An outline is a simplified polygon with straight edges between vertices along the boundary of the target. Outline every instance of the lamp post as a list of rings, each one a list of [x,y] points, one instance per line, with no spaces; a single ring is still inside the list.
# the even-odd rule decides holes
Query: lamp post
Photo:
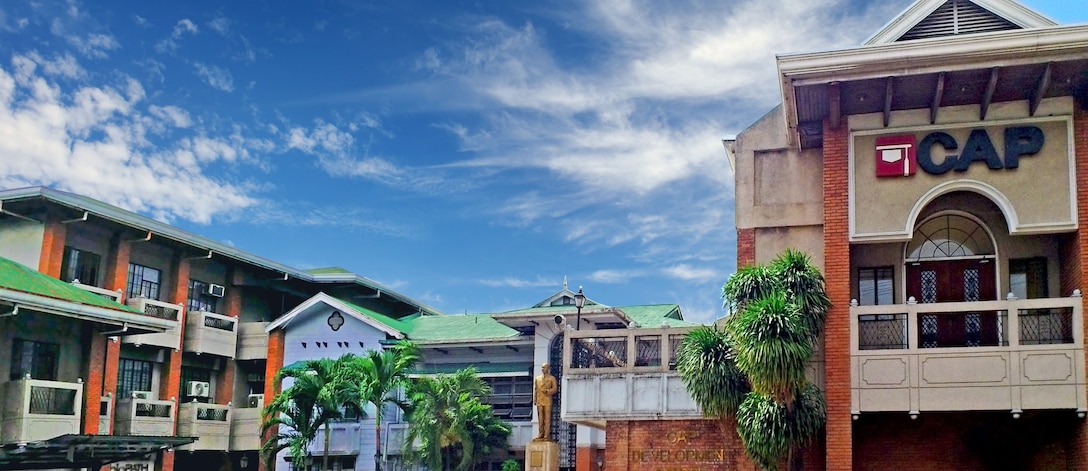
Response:
[[[575,295],[575,305],[577,310],[576,323],[576,330],[580,330],[580,321],[581,311],[585,304],[586,298],[583,293],[582,287],[580,286],[578,291]]]

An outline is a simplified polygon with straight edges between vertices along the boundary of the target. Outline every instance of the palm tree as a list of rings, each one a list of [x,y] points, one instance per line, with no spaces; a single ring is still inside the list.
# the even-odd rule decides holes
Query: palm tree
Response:
[[[362,403],[372,404],[375,409],[375,417],[376,447],[374,457],[376,471],[381,471],[382,452],[381,443],[382,424],[385,413],[385,406],[389,404],[399,408],[403,411],[408,411],[411,405],[400,399],[399,394],[407,383],[408,372],[420,358],[419,347],[409,342],[400,342],[392,347],[381,351],[372,350],[352,364],[358,369],[359,382],[367,386],[360,397]]]
[[[261,451],[268,469],[273,469],[276,454],[286,448],[293,462],[310,464],[307,449],[316,436],[319,429],[331,419],[340,416],[339,406],[332,399],[329,389],[329,384],[337,367],[335,360],[324,359],[310,360],[281,369],[274,379],[278,384],[289,378],[293,381],[291,385],[273,398],[263,410],[262,436],[266,436],[275,427],[276,433],[262,444]]]
[[[274,427],[277,428],[276,436],[264,443],[261,449],[265,457],[266,467],[271,468],[275,455],[283,449],[288,448],[293,462],[299,463],[306,461],[309,467],[308,448],[319,430],[324,429],[324,451],[321,468],[327,471],[330,440],[329,421],[343,417],[344,408],[353,410],[362,415],[362,398],[368,395],[369,383],[354,375],[352,366],[360,359],[351,354],[346,354],[335,360],[325,358],[310,360],[281,369],[274,380],[281,383],[285,378],[291,378],[293,382],[290,387],[278,394],[263,411],[262,436]]]
[[[449,375],[418,378],[410,384],[409,396],[413,405],[408,417],[409,426],[404,445],[404,455],[410,460],[424,465],[431,470],[448,470],[467,471],[473,464],[475,443],[473,442],[471,412],[480,403],[479,398],[488,394],[491,388],[477,376],[474,368],[466,368]],[[457,447],[461,449],[460,458],[456,466],[452,466]]]
[[[777,470],[785,460],[792,469],[800,465],[797,450],[812,439],[822,427],[826,416],[822,393],[805,379],[805,368],[818,340],[830,303],[824,288],[823,277],[805,254],[794,250],[787,250],[769,264],[742,267],[723,286],[724,307],[730,311],[723,330],[707,327],[694,330],[685,337],[678,352],[678,369],[689,391],[706,415],[719,418],[724,425],[735,416],[737,431],[749,456],[761,467],[768,470]]]
[[[477,398],[465,404],[462,412],[468,433],[471,449],[466,450],[464,446],[458,446],[460,453],[470,455],[472,468],[479,463],[481,458],[491,455],[497,450],[508,450],[508,438],[512,431],[509,425],[494,415],[491,405],[483,404]]]

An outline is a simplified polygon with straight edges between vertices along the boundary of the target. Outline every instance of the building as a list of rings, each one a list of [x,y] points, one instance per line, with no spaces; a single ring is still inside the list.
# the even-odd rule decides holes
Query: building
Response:
[[[0,469],[17,469],[21,466],[92,467],[114,460],[114,469],[256,469],[260,466],[260,407],[276,392],[273,377],[287,363],[383,348],[390,340],[409,339],[421,345],[425,357],[417,374],[445,373],[473,365],[494,390],[487,400],[514,431],[510,441],[513,457],[522,458],[525,443],[533,437],[532,377],[546,361],[558,366],[552,372],[562,376],[564,336],[611,329],[613,338],[664,328],[687,326],[677,304],[611,307],[581,297],[565,287],[535,306],[511,312],[450,316],[368,279],[338,268],[298,270],[86,197],[41,187],[0,191],[0,346]],[[352,419],[329,424],[333,469],[374,470],[375,435],[372,419]],[[563,469],[591,470],[604,446],[604,434],[594,422],[567,423],[559,420],[560,407],[554,408],[553,435],[561,441]],[[405,427],[396,413],[386,420],[382,445],[387,470],[407,467],[400,458]],[[660,345],[636,356],[664,358]],[[614,363],[628,353],[622,348],[607,360]],[[497,469],[501,455],[481,466]],[[315,445],[310,452],[322,456],[324,447]],[[281,458],[279,469],[290,468]]]
[[[1088,397],[1085,390],[1084,299],[1081,295],[1088,277],[1088,25],[1062,26],[1011,0],[918,0],[858,47],[777,56],[783,103],[726,144],[735,175],[738,265],[767,261],[790,246],[809,252],[823,269],[833,306],[826,325],[823,354],[828,417],[825,437],[811,466],[839,469],[1084,469],[1088,460]]]

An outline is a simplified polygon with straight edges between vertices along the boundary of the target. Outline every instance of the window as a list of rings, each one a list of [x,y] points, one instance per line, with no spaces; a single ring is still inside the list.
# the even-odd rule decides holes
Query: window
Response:
[[[122,358],[119,360],[117,393],[119,398],[128,398],[133,391],[150,391],[152,387],[152,362]]]
[[[509,421],[524,421],[531,420],[533,408],[532,397],[532,378],[528,376],[514,376],[512,377],[491,377],[481,378],[491,387],[491,393],[483,402],[491,405],[494,415]]]
[[[61,276],[64,281],[71,282],[77,280],[81,283],[87,285],[98,286],[99,282],[99,271],[101,264],[101,257],[97,254],[67,246],[64,249],[64,257],[62,261]]]
[[[1036,258],[1016,259],[1010,259],[1010,277],[1009,284],[1011,292],[1019,299],[1031,299],[1044,298],[1048,296],[1047,283],[1047,259],[1043,257],[1034,257]]]
[[[217,302],[219,298],[206,294],[208,289],[209,284],[202,281],[190,279],[188,292],[187,307],[188,311],[204,311],[217,313]]]
[[[56,381],[59,352],[59,344],[19,339],[15,339],[12,348],[12,360],[10,374],[10,380],[18,380],[29,374],[32,379]]]
[[[161,272],[157,269],[136,264],[130,262],[128,270],[128,278],[127,291],[129,296],[134,297],[142,297],[152,299],[159,300],[159,295],[161,279]]]
[[[885,305],[894,303],[894,276],[892,267],[878,267],[876,268],[860,268],[858,271],[858,300],[860,305]]]

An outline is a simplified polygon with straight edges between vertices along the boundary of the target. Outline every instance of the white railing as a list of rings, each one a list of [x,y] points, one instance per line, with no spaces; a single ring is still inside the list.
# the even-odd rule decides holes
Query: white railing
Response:
[[[112,395],[109,395],[100,397],[99,422],[98,435],[110,435],[114,409],[114,404]]]
[[[231,423],[230,440],[229,449],[232,451],[246,451],[259,450],[261,443],[260,427],[262,422],[261,407],[248,407],[246,408],[234,408]]]
[[[177,435],[184,437],[199,437],[198,442],[178,448],[182,450],[214,450],[227,451],[229,446],[233,407],[229,405],[208,404],[195,402],[190,402],[179,405],[177,429]]]
[[[123,294],[122,290],[109,290],[91,285],[82,284],[77,280],[72,281],[72,285],[76,287],[95,294],[118,303],[121,303],[123,298]]]
[[[238,327],[239,331],[236,360],[254,360],[267,359],[268,335],[265,330],[269,323],[267,322],[241,322]]]
[[[130,298],[126,300],[126,304],[142,312],[147,315],[175,322],[171,328],[161,333],[157,333],[123,336],[122,343],[140,345],[149,345],[175,349],[180,349],[181,329],[179,320],[183,311],[183,306],[141,297]]]
[[[211,354],[231,358],[236,354],[238,319],[231,317],[204,311],[190,311],[186,320],[186,334],[184,338],[184,351],[201,354]]]
[[[334,421],[319,429],[309,447],[310,454],[317,456],[325,456],[325,427],[330,428],[328,456],[360,454],[361,437],[363,422],[359,421]]]
[[[176,405],[175,401],[163,400],[141,399],[133,397],[119,400],[116,409],[115,430],[118,435],[172,436],[174,431],[174,413]]]
[[[2,389],[3,412],[0,424],[0,443],[21,443],[47,439],[66,434],[79,434],[82,415],[82,399],[84,386],[81,379],[75,383],[25,378],[4,383]]]
[[[854,413],[874,411],[1001,410],[1017,412],[1027,409],[1073,409],[1086,412],[1082,299],[1077,292],[1074,297],[1062,298],[970,302],[860,306],[851,306],[851,338],[853,406]]]

